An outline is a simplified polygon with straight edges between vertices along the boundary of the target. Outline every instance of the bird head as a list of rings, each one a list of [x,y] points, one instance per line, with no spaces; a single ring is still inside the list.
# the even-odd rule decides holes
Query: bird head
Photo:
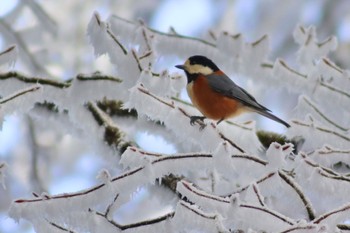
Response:
[[[184,70],[187,76],[188,80],[188,82],[190,82],[195,79],[197,75],[209,75],[219,70],[219,69],[211,60],[204,56],[197,55],[193,56],[192,56],[186,60],[186,62],[182,65],[177,65],[174,67]]]

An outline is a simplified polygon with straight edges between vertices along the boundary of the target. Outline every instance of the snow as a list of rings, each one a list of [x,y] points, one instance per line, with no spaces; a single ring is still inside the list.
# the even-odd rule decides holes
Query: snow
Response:
[[[12,64],[17,56],[29,63],[29,74],[13,73],[1,80],[0,119],[2,124],[7,116],[28,114],[34,125],[32,131],[28,130],[29,141],[20,151],[35,165],[17,166],[18,170],[31,169],[29,181],[38,183],[43,179],[42,192],[30,197],[30,190],[26,190],[10,205],[9,216],[17,221],[24,219],[30,222],[37,232],[60,232],[64,231],[83,232],[226,232],[240,230],[247,232],[281,232],[300,228],[304,232],[323,231],[336,232],[338,224],[349,221],[349,151],[350,147],[349,124],[349,72],[327,56],[339,46],[336,37],[332,36],[320,42],[315,27],[298,26],[294,31],[294,38],[298,45],[296,58],[291,62],[286,59],[270,60],[270,36],[263,36],[252,42],[247,42],[244,35],[233,35],[220,31],[216,39],[207,40],[180,35],[174,32],[166,33],[151,29],[143,21],[133,22],[111,15],[105,18],[102,13],[95,11],[87,24],[87,35],[95,57],[105,56],[109,58],[109,65],[114,69],[111,75],[104,76],[103,72],[75,75],[71,81],[49,83],[54,80],[45,70],[45,63],[35,68],[36,61],[28,55],[32,55],[39,60],[46,59],[41,39],[27,45],[35,50],[26,52],[21,45],[17,54],[17,45],[0,54],[0,64]],[[300,96],[293,113],[292,127],[284,134],[288,140],[284,143],[272,142],[266,151],[257,137],[258,128],[253,120],[242,122],[238,118],[218,124],[210,119],[204,119],[205,127],[190,124],[190,116],[201,114],[181,95],[187,80],[183,73],[172,72],[173,66],[170,61],[183,61],[193,54],[201,54],[209,57],[236,81],[250,83],[253,89],[257,84],[263,86],[256,92],[264,92],[283,87],[289,92]],[[47,173],[45,165],[56,162],[51,156],[66,160],[66,166],[76,166],[79,156],[89,152],[95,153],[106,163],[95,176],[96,180],[87,182],[87,188],[81,188],[84,179],[76,179],[78,190],[52,194],[54,189],[45,190],[45,186],[52,174]],[[170,153],[146,149],[134,142],[137,132],[145,132],[165,138],[175,149]],[[98,106],[97,102],[105,98],[123,102],[123,109],[138,112],[127,116],[109,113]],[[12,188],[14,181],[8,178],[9,170],[14,171],[7,161],[0,161],[0,182]],[[105,139],[107,127],[115,128],[122,137],[115,140],[116,147],[109,146]],[[289,139],[300,136],[306,141],[300,151],[294,151],[294,146]],[[52,22],[48,20],[35,26],[33,30],[43,27],[46,33],[54,33]],[[40,22],[46,14],[31,1],[29,5]],[[40,109],[38,103],[53,103],[54,109]],[[27,35],[32,39],[37,37],[30,30],[17,36]],[[281,93],[281,103],[288,103],[287,94]],[[102,119],[98,120],[90,110],[91,106]],[[120,149],[120,140],[131,146]],[[36,78],[37,73],[45,78]],[[149,143],[158,143],[157,138]]]

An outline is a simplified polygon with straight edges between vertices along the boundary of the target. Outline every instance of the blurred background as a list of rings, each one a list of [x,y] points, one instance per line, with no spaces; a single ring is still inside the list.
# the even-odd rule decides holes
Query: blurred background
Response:
[[[93,54],[93,50],[86,35],[86,28],[94,11],[98,11],[103,20],[112,14],[133,21],[142,20],[150,27],[167,33],[172,26],[179,34],[207,39],[211,32],[215,34],[224,31],[234,34],[241,33],[247,42],[252,42],[267,34],[270,39],[270,60],[282,58],[292,65],[298,48],[293,39],[293,31],[297,25],[316,26],[320,42],[332,34],[338,37],[338,50],[331,55],[331,59],[342,68],[349,68],[350,38],[350,3],[346,0],[289,0],[285,1],[271,0],[151,0],[144,1],[132,0],[103,0],[99,1],[83,0],[77,1],[63,0],[59,1],[47,0],[38,1],[32,0],[21,1],[17,0],[8,1],[2,0],[0,4],[0,52],[14,44],[19,44],[19,53],[16,63],[11,69],[33,75],[37,74],[59,79],[70,79],[78,73],[90,73],[98,70],[108,74],[113,74],[113,68],[104,55],[96,59]],[[30,225],[23,221],[17,224],[6,215],[11,202],[16,198],[29,196],[34,190],[39,192],[44,190],[51,194],[81,190],[95,184],[97,171],[109,166],[101,157],[84,149],[84,142],[63,133],[58,134],[42,125],[33,127],[33,120],[29,117],[15,114],[6,117],[1,124],[0,139],[0,162],[6,162],[7,168],[3,184],[0,188],[0,233],[19,232],[34,232]],[[172,153],[176,152],[175,147],[159,136],[140,131],[135,139],[139,146],[149,151]],[[40,147],[46,156],[35,158],[33,147]],[[42,174],[33,173],[32,168],[33,164],[39,164]],[[47,173],[51,174],[47,180],[40,182],[40,177]],[[9,67],[0,67],[0,72],[6,72]]]

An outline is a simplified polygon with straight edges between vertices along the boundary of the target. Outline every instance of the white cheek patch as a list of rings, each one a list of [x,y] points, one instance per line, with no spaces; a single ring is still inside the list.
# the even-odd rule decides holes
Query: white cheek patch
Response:
[[[192,74],[199,73],[204,75],[208,75],[213,73],[213,70],[210,68],[209,67],[196,64],[194,65],[190,65],[186,66],[186,69],[188,73]]]

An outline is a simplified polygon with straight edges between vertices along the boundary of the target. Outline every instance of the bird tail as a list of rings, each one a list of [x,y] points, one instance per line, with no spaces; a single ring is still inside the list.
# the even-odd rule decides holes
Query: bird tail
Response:
[[[258,113],[264,116],[273,120],[282,124],[288,128],[291,127],[288,123],[279,118],[271,113],[267,111],[259,110],[261,111],[257,110],[254,110]]]

